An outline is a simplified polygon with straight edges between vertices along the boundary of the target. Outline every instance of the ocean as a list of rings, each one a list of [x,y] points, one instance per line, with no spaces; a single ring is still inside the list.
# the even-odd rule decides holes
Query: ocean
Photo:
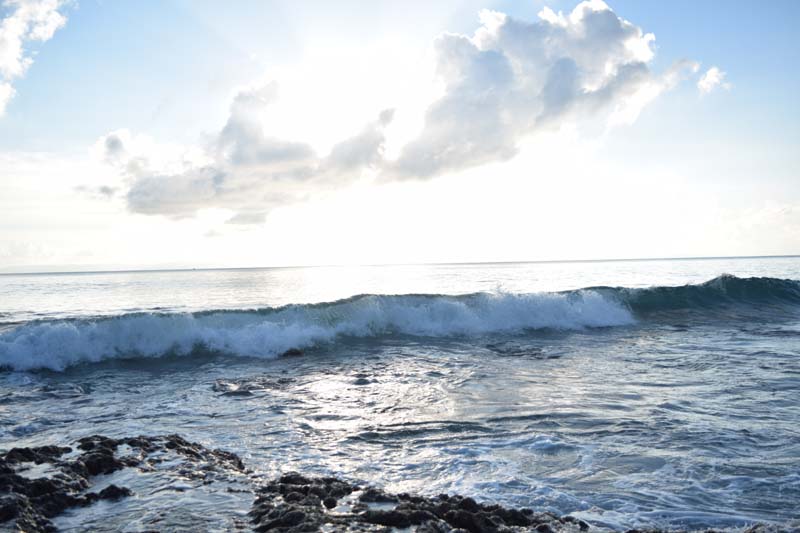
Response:
[[[479,501],[573,515],[598,528],[741,528],[754,523],[798,526],[800,509],[800,257],[754,258],[106,272],[0,275],[0,449],[71,444],[95,433],[111,437],[177,434],[191,442],[236,453],[249,468],[248,484],[294,470],[309,475],[333,475],[397,492],[468,495]],[[126,469],[99,476],[94,487],[115,484],[130,487],[135,496],[70,509],[51,519],[63,531],[228,530],[244,527],[255,496],[232,481],[209,483],[162,463],[145,470]]]

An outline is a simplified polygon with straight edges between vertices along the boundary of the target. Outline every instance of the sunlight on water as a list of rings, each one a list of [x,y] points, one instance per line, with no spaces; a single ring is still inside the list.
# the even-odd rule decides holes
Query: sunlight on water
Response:
[[[289,470],[343,476],[398,491],[468,494],[484,501],[571,514],[603,527],[722,527],[796,519],[800,488],[797,396],[800,391],[800,282],[800,267],[794,258],[667,262],[491,265],[100,274],[0,277],[12,299],[3,300],[7,330],[0,334],[0,358],[20,370],[44,365],[61,371],[0,372],[0,448],[67,443],[91,434],[122,436],[179,433],[188,439],[241,454],[256,482]],[[189,524],[212,512],[221,530],[246,516],[253,496],[206,487],[175,473],[167,463],[152,472],[123,471],[105,480],[135,488],[137,498],[75,510],[55,520],[59,527],[113,531],[135,517],[143,527],[160,519]],[[225,309],[259,308],[263,310],[168,315],[164,301],[180,301],[172,310]],[[604,286],[640,287],[547,294],[536,291]],[[370,294],[416,293],[413,297],[368,296],[336,302],[337,297]],[[274,311],[266,306],[334,300],[324,305],[295,305]],[[302,355],[279,357],[282,349],[302,347]],[[434,285],[441,292],[468,296],[424,296]],[[30,309],[52,309],[32,323]],[[174,501],[183,502],[184,512],[170,515]],[[235,489],[245,481],[230,480],[223,486]],[[708,283],[670,289],[665,287],[712,280]],[[742,279],[753,272],[773,279]]]

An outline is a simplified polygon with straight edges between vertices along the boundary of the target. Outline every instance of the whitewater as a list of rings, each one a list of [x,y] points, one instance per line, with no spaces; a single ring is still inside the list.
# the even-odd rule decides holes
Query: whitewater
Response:
[[[0,275],[0,451],[22,446],[62,445],[96,433],[120,437],[176,433],[212,448],[222,448],[243,456],[259,478],[287,471],[342,476],[400,492],[465,494],[486,502],[529,507],[578,517],[598,528],[742,528],[754,523],[796,528],[800,495],[800,271],[800,258],[731,259],[345,267]],[[223,491],[166,471],[149,474],[117,473],[104,481],[133,487],[137,497],[69,511],[53,520],[61,530],[142,531],[169,522],[171,530],[230,530],[246,516],[254,497],[249,492]]]

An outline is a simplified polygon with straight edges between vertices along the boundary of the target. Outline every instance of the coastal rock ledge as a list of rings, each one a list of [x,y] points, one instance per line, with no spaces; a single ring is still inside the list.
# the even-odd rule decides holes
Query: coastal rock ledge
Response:
[[[559,517],[546,513],[537,513],[530,509],[508,509],[498,505],[481,505],[469,497],[442,495],[430,498],[406,494],[390,494],[376,488],[353,485],[334,477],[306,477],[297,473],[288,473],[260,488],[250,514],[255,531],[298,532],[325,530],[348,531],[378,531],[413,528],[417,531],[435,533],[455,531],[463,532],[537,531],[541,533],[552,533],[556,531],[588,531],[591,527],[585,522],[570,516]]]
[[[51,446],[12,449],[0,455],[0,530],[33,533],[58,531],[51,519],[72,508],[89,506],[100,500],[114,501],[134,495],[130,489],[111,484],[98,491],[92,489],[92,478],[127,468],[138,469],[143,472],[158,467],[178,468],[180,477],[196,479],[205,485],[232,478],[245,479],[248,487],[243,492],[255,494],[248,523],[240,522],[235,529],[293,533],[318,531],[367,532],[401,529],[429,533],[459,532],[482,533],[533,531],[541,533],[580,533],[599,529],[579,518],[478,503],[470,497],[443,494],[433,497],[388,493],[374,487],[360,486],[335,477],[308,477],[292,471],[265,483],[247,469],[239,457],[232,453],[220,450],[211,450],[176,435],[146,437],[142,436],[118,439],[101,436],[86,437],[77,441],[75,448]],[[772,525],[757,525],[740,531],[748,533],[798,532],[796,527],[783,528]],[[657,533],[658,529],[649,529],[646,533]]]

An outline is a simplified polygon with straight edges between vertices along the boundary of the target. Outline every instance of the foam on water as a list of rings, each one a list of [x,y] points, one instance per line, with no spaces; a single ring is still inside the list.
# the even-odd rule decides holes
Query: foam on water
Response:
[[[569,293],[515,294],[480,294],[461,296],[410,295],[398,296],[363,295],[328,304],[293,305],[275,309],[162,314],[152,313],[128,314],[109,318],[31,322],[0,334],[0,366],[18,370],[44,368],[62,370],[71,365],[114,358],[155,357],[166,355],[186,355],[198,350],[252,357],[274,357],[291,348],[306,348],[335,340],[341,336],[372,337],[394,334],[425,336],[467,336],[545,328],[574,329],[632,324],[636,321],[624,304],[594,291],[578,291]]]
[[[245,456],[254,480],[292,470],[314,475],[335,475],[395,492],[464,494],[486,502],[575,515],[599,527],[716,530],[762,522],[778,530],[797,527],[800,484],[797,398],[800,390],[800,263],[774,269],[769,261],[731,271],[772,277],[716,276],[727,269],[704,262],[668,264],[653,275],[653,264],[610,266],[594,263],[581,269],[631,269],[629,277],[578,276],[558,267],[564,283],[539,283],[542,266],[441,267],[423,270],[434,279],[430,284],[383,285],[355,282],[335,294],[303,292],[286,283],[262,287],[263,279],[283,279],[284,272],[212,273],[220,288],[196,283],[207,274],[132,274],[120,292],[88,290],[97,277],[69,278],[61,294],[77,300],[58,308],[35,303],[35,294],[52,292],[46,278],[31,276],[14,283],[30,283],[11,309],[36,309],[38,313],[15,311],[0,319],[0,363],[8,368],[60,368],[100,359],[202,354],[203,350],[270,358],[291,347],[323,346],[302,359],[188,357],[142,360],[123,365],[83,365],[69,372],[0,372],[0,447],[73,445],[76,439],[97,433],[125,436],[179,433],[188,439]],[[130,526],[163,528],[199,516],[194,529],[224,529],[251,509],[252,494],[228,492],[223,484],[202,485],[187,491],[186,476],[172,462],[146,473],[129,468],[102,480],[130,487],[137,496],[81,509],[59,518],[58,527],[115,531]],[[467,295],[371,296],[336,299],[355,292],[438,292]],[[173,295],[178,279],[190,285],[197,294],[194,300],[181,300]],[[566,292],[535,292],[541,288],[596,287]],[[498,284],[508,291],[497,295],[478,292]],[[322,304],[280,306],[290,301],[330,301]],[[221,281],[244,278],[237,291]],[[685,269],[680,277],[662,274],[673,269]],[[166,276],[170,283],[145,283]],[[462,276],[486,283],[464,283]],[[226,298],[208,298],[209,290]]]
[[[541,329],[574,330],[635,324],[638,317],[689,311],[710,314],[713,309],[780,310],[800,304],[800,282],[770,278],[739,278],[725,274],[702,284],[673,287],[629,288],[600,287],[555,293],[514,294],[506,293],[481,293],[457,296],[437,295],[362,295],[324,304],[297,304],[276,308],[209,311],[193,313],[132,313],[109,317],[34,321],[0,330],[0,367],[16,370],[48,369],[62,370],[71,365],[117,358],[175,356],[201,352],[264,358],[274,357],[292,348],[307,348],[333,342],[342,337],[378,337],[395,334],[430,337],[473,336]]]

